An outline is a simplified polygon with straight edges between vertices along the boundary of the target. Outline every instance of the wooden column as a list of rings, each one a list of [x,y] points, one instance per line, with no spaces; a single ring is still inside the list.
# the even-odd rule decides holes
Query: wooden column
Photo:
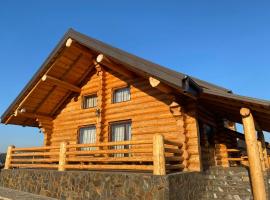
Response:
[[[239,111],[242,117],[243,124],[246,143],[247,147],[247,151],[249,163],[250,175],[252,184],[252,188],[254,199],[255,200],[266,200],[266,192],[263,173],[260,159],[259,152],[256,135],[254,120],[252,115],[249,109],[247,108],[243,108]]]
[[[162,135],[158,134],[155,134],[153,138],[153,163],[154,167],[153,174],[156,175],[166,175],[165,162],[164,144],[164,140]]]
[[[8,147],[6,157],[4,169],[10,169],[10,167],[12,156],[11,158],[12,153],[12,149],[16,147],[12,145]]]
[[[262,152],[265,166],[266,169],[269,169],[270,167],[268,158],[266,145],[264,135],[262,131],[258,131],[258,140],[260,140],[262,148]]]
[[[59,162],[58,171],[65,171],[65,169],[64,165],[66,165],[66,157],[67,147],[67,143],[65,142],[61,142],[60,145],[59,158]]]
[[[104,98],[103,99],[104,93],[104,69],[101,65],[97,64],[96,63],[95,69],[96,67],[97,74],[99,81],[98,86],[97,99],[98,97],[97,104],[97,110],[96,115],[97,113],[96,129],[97,142],[96,140],[97,144],[98,143],[102,141],[102,132],[103,114],[103,110],[104,102],[103,104]]]

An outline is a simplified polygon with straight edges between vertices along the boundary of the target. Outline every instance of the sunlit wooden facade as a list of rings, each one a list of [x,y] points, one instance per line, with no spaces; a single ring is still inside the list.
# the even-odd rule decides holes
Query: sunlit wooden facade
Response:
[[[39,70],[3,115],[1,119],[2,123],[36,127],[40,128],[44,135],[44,147],[22,148],[9,147],[6,168],[29,167],[55,168],[61,171],[69,169],[132,170],[153,171],[154,174],[161,175],[175,171],[201,171],[212,166],[220,166],[227,167],[240,165],[249,166],[248,157],[258,153],[261,170],[265,170],[269,168],[267,148],[262,131],[270,131],[270,102],[235,95],[229,90],[165,68],[137,57],[81,34],[73,30],[69,30]],[[236,131],[235,123],[243,123],[245,127],[245,134],[254,134],[258,130],[258,137],[249,138]],[[250,141],[259,146],[254,152],[248,150],[248,145]],[[248,116],[250,111],[256,120],[245,120]],[[250,123],[254,123],[254,130],[250,127]]]

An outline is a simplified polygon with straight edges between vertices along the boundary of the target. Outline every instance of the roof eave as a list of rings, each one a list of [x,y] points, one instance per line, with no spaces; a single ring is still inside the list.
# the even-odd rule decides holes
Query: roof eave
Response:
[[[13,101],[10,105],[2,115],[0,121],[1,123],[5,123],[6,119],[15,112],[14,107],[16,107],[16,104],[18,104],[25,94],[28,89],[37,82],[38,79],[37,78],[42,76],[44,71],[48,68],[48,65],[50,62],[56,55],[63,46],[68,38],[70,37],[70,35],[73,31],[74,30],[70,28],[64,35],[59,42],[52,51],[35,74],[34,74],[30,80],[22,90],[19,94]]]

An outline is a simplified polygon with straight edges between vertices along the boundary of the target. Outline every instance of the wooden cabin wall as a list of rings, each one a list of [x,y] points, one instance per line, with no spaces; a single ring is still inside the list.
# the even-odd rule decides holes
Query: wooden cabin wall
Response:
[[[107,69],[102,74],[103,87],[102,85],[102,119],[101,134],[99,137],[99,141],[109,141],[109,124],[112,122],[116,122],[126,120],[131,120],[132,124],[132,140],[152,139],[154,134],[163,134],[168,139],[176,141],[180,141],[180,139],[185,133],[179,128],[179,124],[173,115],[170,110],[171,98],[157,89],[151,87],[148,80],[138,77],[131,79]],[[53,122],[53,129],[50,141],[50,145],[58,145],[62,141],[66,141],[73,144],[78,142],[78,129],[83,126],[92,125],[96,125],[97,119],[95,112],[96,108],[84,109],[81,108],[82,100],[82,95],[98,93],[98,88],[100,88],[100,78],[96,73],[91,76],[87,82],[82,88],[81,94],[76,98],[72,98],[56,117]],[[112,104],[112,97],[113,89],[125,86],[130,85],[131,93],[131,100],[126,102],[116,103]]]
[[[202,163],[204,170],[211,166],[220,166],[227,167],[229,166],[229,162],[227,158],[231,156],[229,154],[226,149],[233,149],[237,148],[237,139],[224,131],[225,127],[230,129],[235,130],[235,123],[224,123],[224,119],[221,118],[213,113],[209,110],[199,105],[198,111],[199,110],[200,131],[201,141],[200,139],[202,158]],[[213,129],[213,137],[210,142],[209,139],[203,128],[203,124],[210,125]]]
[[[45,119],[40,117],[38,118],[37,119],[38,124],[39,122],[39,126],[44,135],[44,140],[43,142],[44,146],[49,146],[51,143],[51,137],[53,129],[53,121],[48,119]]]
[[[226,122],[224,125],[224,121],[220,119],[221,120],[217,121],[218,128],[217,129],[218,131],[215,138],[216,154],[216,163],[218,166],[229,167],[230,165],[230,164],[227,158],[231,156],[229,154],[227,150],[228,149],[237,149],[238,146],[237,142],[237,138],[229,134],[224,131],[224,127],[234,130],[235,130],[235,125],[231,125],[229,126]]]
[[[215,156],[215,139],[217,132],[216,116],[208,110],[202,106],[198,106],[198,112],[199,122],[200,140],[201,152],[202,166],[204,170],[208,169],[210,166],[214,166],[216,165]],[[209,138],[209,135],[205,129],[204,125],[207,125],[211,127],[212,131],[213,137]]]
[[[201,171],[202,167],[201,157],[200,142],[199,128],[198,119],[198,111],[195,102],[191,101],[185,105],[184,123],[185,125],[185,134],[187,138],[187,150],[189,154],[188,166],[188,170],[193,171]]]

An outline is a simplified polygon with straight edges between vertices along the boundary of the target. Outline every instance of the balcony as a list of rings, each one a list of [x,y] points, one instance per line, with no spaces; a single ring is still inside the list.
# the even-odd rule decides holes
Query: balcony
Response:
[[[182,144],[164,139],[162,135],[155,135],[152,140],[129,141],[113,142],[108,142],[92,144],[68,144],[67,142],[63,142],[58,146],[48,146],[24,148],[17,148],[13,146],[9,146],[8,148],[5,165],[5,169],[28,168],[39,168],[52,169],[60,171],[71,170],[100,170],[150,172],[156,175],[164,175],[176,171],[182,171],[185,167],[183,163],[184,159],[183,154]]]

